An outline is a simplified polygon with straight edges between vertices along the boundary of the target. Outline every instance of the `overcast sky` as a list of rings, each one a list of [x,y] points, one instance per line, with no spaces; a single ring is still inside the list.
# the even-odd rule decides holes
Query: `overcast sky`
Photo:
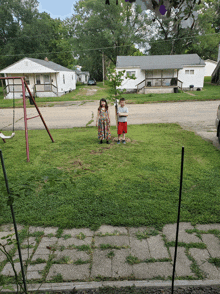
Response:
[[[38,0],[39,4],[39,12],[47,12],[53,18],[59,18],[63,21],[66,17],[70,17],[73,13],[73,5],[78,1],[76,0],[64,0],[60,1],[48,0]]]

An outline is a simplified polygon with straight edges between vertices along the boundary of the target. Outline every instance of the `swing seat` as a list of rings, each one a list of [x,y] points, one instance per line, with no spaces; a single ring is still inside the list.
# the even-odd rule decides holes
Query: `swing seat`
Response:
[[[6,136],[2,133],[0,133],[0,138],[5,139],[10,139],[14,137],[15,136],[15,132],[14,134],[13,132],[11,136]]]

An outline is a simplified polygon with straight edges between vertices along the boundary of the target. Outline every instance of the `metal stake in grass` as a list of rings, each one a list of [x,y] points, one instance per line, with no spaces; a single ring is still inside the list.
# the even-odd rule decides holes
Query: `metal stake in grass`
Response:
[[[27,290],[25,277],[23,265],[22,260],[20,245],[18,233],[17,228],[14,212],[12,203],[11,205],[10,203],[11,214],[12,214],[13,221],[15,232],[17,243],[19,256],[21,268],[22,275],[24,287],[24,290],[26,294],[28,293]],[[6,171],[3,158],[2,151],[3,150],[0,150],[0,154],[2,167],[5,180],[7,192],[9,196],[9,200],[10,198],[10,192],[8,182]]]
[[[177,253],[178,239],[179,225],[180,213],[181,199],[182,185],[183,169],[184,152],[184,147],[182,147],[182,151],[181,166],[180,184],[179,196],[179,200],[178,215],[177,221],[176,238],[175,248],[174,261],[173,267],[172,284],[171,293],[173,294],[174,288],[174,279],[175,271],[176,261]]]

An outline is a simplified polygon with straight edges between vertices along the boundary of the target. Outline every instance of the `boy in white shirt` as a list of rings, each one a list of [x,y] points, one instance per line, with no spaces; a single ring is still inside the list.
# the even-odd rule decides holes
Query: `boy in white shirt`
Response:
[[[127,133],[127,123],[128,109],[129,108],[125,107],[125,98],[121,98],[120,101],[120,107],[119,105],[117,113],[119,117],[118,118],[118,139],[117,144],[120,144],[120,135],[123,133],[122,143],[125,144],[126,144],[125,139],[125,133]]]

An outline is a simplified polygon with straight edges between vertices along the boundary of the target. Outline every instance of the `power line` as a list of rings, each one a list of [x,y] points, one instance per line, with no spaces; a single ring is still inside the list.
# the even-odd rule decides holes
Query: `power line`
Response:
[[[13,57],[18,56],[41,55],[46,55],[62,53],[74,53],[74,48],[73,50],[65,51],[47,52],[42,53],[38,52],[28,53],[17,54],[9,55],[11,54],[4,55],[0,55],[0,57]],[[216,33],[200,35],[196,35],[188,37],[176,38],[165,40],[150,40],[145,42],[150,44],[152,43],[156,43],[171,42],[175,40],[188,39],[192,38],[193,37],[202,37],[207,36],[216,35],[220,34],[220,32]],[[79,52],[90,51],[95,51],[109,49],[124,47],[129,47],[135,44],[130,44],[128,45],[113,46],[109,47],[95,48],[85,49],[77,50],[77,55]]]

